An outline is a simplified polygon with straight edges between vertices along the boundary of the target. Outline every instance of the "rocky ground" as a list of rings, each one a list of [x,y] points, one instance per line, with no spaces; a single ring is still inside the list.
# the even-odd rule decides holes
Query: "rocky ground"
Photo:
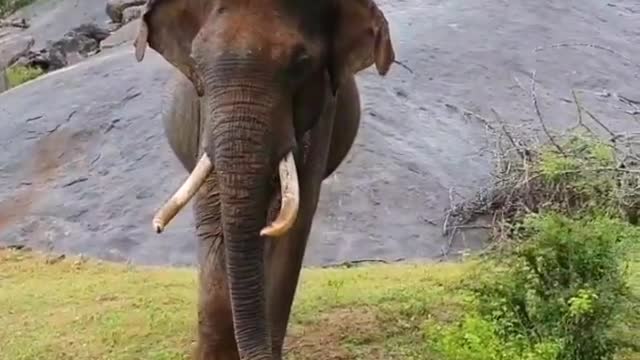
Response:
[[[531,103],[531,73],[536,71],[536,95],[545,124],[556,129],[572,125],[577,117],[570,89],[578,89],[583,105],[615,131],[639,129],[640,82],[640,6],[636,1],[552,0],[482,0],[471,2],[460,0],[378,0],[388,18],[398,59],[407,67],[396,65],[386,78],[379,78],[371,68],[358,76],[364,107],[363,125],[349,159],[325,185],[306,260],[308,266],[361,259],[432,259],[441,257],[449,239],[441,235],[443,216],[452,195],[455,200],[473,195],[490,181],[492,135],[486,131],[486,121],[494,118],[493,108],[508,125],[533,134],[540,132],[540,122]],[[195,247],[190,207],[161,236],[153,233],[149,222],[155,210],[186,176],[165,142],[159,116],[162,109],[160,89],[166,85],[172,68],[151,50],[143,63],[136,63],[130,41],[137,25],[134,20],[106,39],[99,30],[90,51],[72,50],[63,68],[0,95],[0,212],[17,215],[10,220],[0,220],[0,244],[19,245],[148,264],[193,264]],[[10,47],[41,53],[82,25],[91,24],[111,32],[104,0],[44,0],[15,15],[28,18],[30,28],[0,32],[0,60],[8,61]],[[28,167],[36,142],[46,136],[67,136],[72,139],[47,154],[63,163],[61,171],[34,179]],[[481,231],[454,238],[453,251],[478,248],[486,236]],[[14,202],[17,194],[29,194],[30,207]],[[124,17],[134,17],[131,10]]]

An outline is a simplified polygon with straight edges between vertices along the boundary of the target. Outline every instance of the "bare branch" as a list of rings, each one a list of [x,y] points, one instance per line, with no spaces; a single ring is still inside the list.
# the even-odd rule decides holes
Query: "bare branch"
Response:
[[[394,60],[393,63],[397,64],[404,68],[408,71],[413,74],[414,73],[412,69],[406,65],[404,63],[397,60]]]
[[[535,79],[536,75],[535,69],[532,73],[531,84],[531,94],[534,107],[539,120],[543,130],[551,142],[561,154],[565,155],[563,150],[556,142],[551,134],[547,128],[542,116],[540,109],[538,105],[536,94],[536,83]]]
[[[601,127],[606,131],[613,137],[615,137],[615,133],[614,133],[602,122],[592,113],[588,110],[585,109],[585,113]]]

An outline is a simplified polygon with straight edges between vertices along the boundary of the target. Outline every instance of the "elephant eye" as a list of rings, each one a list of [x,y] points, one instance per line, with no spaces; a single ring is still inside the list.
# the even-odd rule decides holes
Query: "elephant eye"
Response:
[[[290,61],[288,68],[288,72],[291,80],[295,82],[303,79],[307,75],[311,68],[312,64],[311,58],[303,45],[299,45],[294,48]]]

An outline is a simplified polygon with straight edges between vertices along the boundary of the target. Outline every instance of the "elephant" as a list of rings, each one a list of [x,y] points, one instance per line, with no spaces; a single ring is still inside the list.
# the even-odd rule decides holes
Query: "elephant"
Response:
[[[379,76],[386,76],[395,59],[388,22],[380,8],[370,0],[150,0],[145,6],[134,45],[136,60],[141,63],[148,47],[160,54],[174,69],[174,81],[169,90],[167,111],[163,112],[163,127],[170,146],[189,176],[158,212],[152,223],[157,232],[162,232],[173,216],[192,199],[198,248],[198,281],[197,338],[193,356],[197,359],[225,360],[229,359],[282,360],[284,341],[309,235],[317,207],[322,183],[340,166],[354,143],[361,120],[361,101],[355,74],[375,64]]]

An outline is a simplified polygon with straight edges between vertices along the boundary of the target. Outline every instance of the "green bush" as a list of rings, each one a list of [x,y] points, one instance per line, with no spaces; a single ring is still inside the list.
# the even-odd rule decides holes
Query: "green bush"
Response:
[[[570,215],[607,215],[616,217],[627,216],[630,205],[629,200],[636,202],[640,196],[637,192],[637,173],[629,173],[621,171],[616,154],[616,149],[610,144],[591,135],[574,134],[562,143],[562,153],[554,147],[546,147],[539,153],[539,157],[533,167],[533,172],[539,175],[542,182],[542,188],[549,198],[541,204],[540,208],[558,211]]]
[[[586,360],[611,359],[616,350],[614,339],[611,334],[617,320],[623,312],[629,293],[625,282],[624,255],[638,235],[637,229],[619,220],[605,217],[590,217],[576,220],[557,214],[551,214],[529,216],[519,228],[517,236],[525,240],[514,251],[514,256],[505,263],[507,270],[492,283],[488,283],[478,288],[479,310],[482,315],[495,322],[504,338],[525,339],[532,345],[547,341],[559,341],[560,348],[557,359],[568,360]]]
[[[500,359],[598,360],[612,359],[617,350],[614,329],[628,307],[629,293],[625,280],[625,255],[640,234],[636,228],[620,220],[605,217],[576,219],[553,213],[528,216],[516,231],[521,241],[510,256],[500,264],[474,288],[475,295],[472,300],[477,313],[472,314],[461,323],[440,330],[441,335],[434,346],[445,359],[496,360]]]
[[[9,86],[9,88],[14,87],[26,82],[34,79],[42,75],[44,71],[40,68],[36,67],[20,66],[16,65],[8,68],[7,71],[7,75]]]
[[[430,332],[430,338],[436,339],[431,346],[433,350],[447,360],[555,360],[560,346],[552,342],[534,344],[532,347],[524,341],[506,341],[499,335],[500,331],[495,323],[477,314],[469,314],[462,321],[455,325],[434,327]]]
[[[609,360],[624,350],[638,348],[638,342],[620,335],[637,324],[640,314],[637,300],[628,288],[627,258],[638,254],[640,231],[636,226],[640,204],[640,182],[639,171],[621,145],[603,141],[592,135],[575,133],[564,139],[556,139],[555,144],[530,150],[503,167],[500,179],[504,182],[487,198],[489,202],[471,208],[502,220],[494,224],[496,240],[500,240],[499,251],[488,256],[482,273],[474,283],[470,303],[472,312],[462,321],[441,329],[430,337],[442,358],[448,360],[464,359],[481,360],[515,359],[568,360]]]

